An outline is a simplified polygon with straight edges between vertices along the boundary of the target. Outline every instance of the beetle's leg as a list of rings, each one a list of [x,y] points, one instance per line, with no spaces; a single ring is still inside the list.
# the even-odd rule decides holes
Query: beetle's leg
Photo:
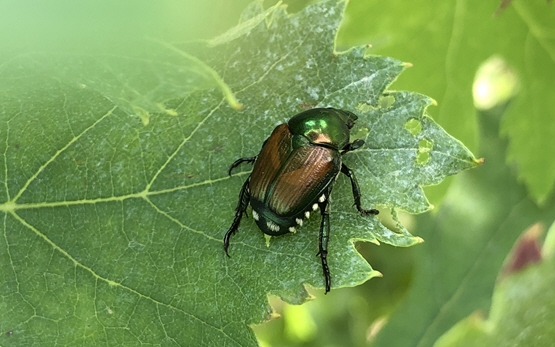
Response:
[[[234,168],[238,166],[242,163],[245,162],[254,163],[256,160],[258,156],[257,154],[257,156],[241,158],[237,160],[229,167],[228,171],[228,175],[231,176],[231,173]],[[264,148],[264,147],[268,141],[269,138],[267,138],[263,143],[262,148]]]
[[[379,210],[373,209],[367,210],[362,208],[361,203],[361,193],[359,185],[357,180],[353,171],[346,166],[347,165],[342,164],[341,168],[341,172],[345,174],[351,181],[353,195],[356,206],[359,212],[365,215],[371,214],[375,215],[379,214]]]
[[[358,139],[353,142],[348,144],[344,147],[343,148],[341,153],[342,155],[350,151],[352,151],[361,148],[364,144],[365,143],[364,140],[360,139]]]
[[[230,241],[230,236],[237,230],[241,220],[243,213],[245,213],[249,203],[250,195],[248,188],[250,180],[250,175],[243,185],[239,195],[239,200],[236,209],[235,217],[231,226],[224,236],[224,251],[229,258],[228,249]]]
[[[241,158],[237,160],[229,167],[228,171],[228,175],[231,176],[231,173],[233,169],[241,164],[241,163],[246,162],[252,163],[256,160],[257,156],[253,156],[255,157],[249,157]]]
[[[319,204],[320,209],[322,218],[319,234],[319,250],[316,256],[320,255],[323,273],[325,280],[325,294],[330,291],[331,283],[331,276],[329,268],[327,262],[328,245],[330,229],[328,204],[331,187],[326,194],[327,195],[325,201]]]

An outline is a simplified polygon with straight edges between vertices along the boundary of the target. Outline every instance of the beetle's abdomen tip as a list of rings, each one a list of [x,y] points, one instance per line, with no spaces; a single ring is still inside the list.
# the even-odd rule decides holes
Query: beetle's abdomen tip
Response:
[[[275,236],[286,234],[292,232],[296,232],[295,224],[287,223],[283,221],[279,222],[274,221],[274,219],[279,219],[279,217],[274,215],[272,219],[268,214],[273,214],[268,211],[258,211],[258,212],[253,209],[253,216],[260,230],[264,233],[268,235]]]

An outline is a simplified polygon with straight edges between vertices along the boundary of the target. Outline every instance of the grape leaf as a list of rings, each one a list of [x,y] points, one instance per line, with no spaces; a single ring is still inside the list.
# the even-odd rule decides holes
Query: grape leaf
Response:
[[[415,88],[437,100],[440,107],[430,111],[436,121],[451,134],[465,143],[472,150],[478,150],[478,125],[473,104],[472,88],[477,68],[485,61],[493,56],[502,57],[518,77],[519,92],[503,120],[501,131],[509,136],[509,148],[506,155],[509,160],[518,163],[519,176],[536,202],[544,205],[552,193],[555,185],[555,162],[551,159],[555,150],[555,143],[552,139],[555,135],[554,107],[555,79],[555,13],[552,2],[513,0],[508,7],[494,17],[500,3],[476,0],[461,2],[430,1],[421,0],[408,2],[353,2],[349,5],[346,24],[337,39],[345,46],[364,43],[373,45],[372,53],[398,57],[414,64],[414,72],[402,75],[394,87],[411,90]],[[433,190],[433,201],[439,201],[447,189],[442,192]]]
[[[523,229],[536,222],[552,223],[555,216],[555,205],[552,200],[545,208],[538,207],[528,195],[524,186],[518,183],[513,170],[505,162],[506,141],[499,136],[499,119],[505,108],[500,108],[493,111],[480,113],[482,127],[481,152],[485,154],[486,162],[479,170],[472,170],[456,177],[444,201],[435,215],[426,214],[417,217],[418,234],[427,241],[421,246],[414,249],[415,256],[413,282],[406,296],[373,341],[373,346],[431,346],[448,330],[460,320],[478,310],[487,311],[490,307],[495,282],[504,259]]]
[[[240,187],[250,171],[246,166],[228,178],[226,169],[235,158],[255,155],[273,128],[308,106],[342,108],[360,115],[353,133],[367,141],[362,149],[345,155],[345,161],[356,171],[363,193],[363,204],[366,208],[385,206],[416,213],[430,209],[421,187],[441,181],[444,177],[480,164],[465,147],[442,130],[425,112],[432,99],[415,93],[385,91],[407,65],[388,57],[365,56],[363,47],[335,53],[334,40],[346,3],[328,0],[289,16],[281,6],[264,12],[259,2],[249,6],[240,25],[210,44],[173,42],[155,38],[131,42],[109,54],[104,51],[1,54],[0,78],[7,82],[0,87],[0,211],[2,215],[0,245],[1,271],[0,316],[1,345],[59,344],[106,345],[164,344],[210,346],[258,344],[248,326],[273,316],[267,301],[268,292],[295,304],[308,299],[305,285],[322,288],[323,278],[317,252],[319,220],[313,217],[299,232],[266,240],[251,219],[245,219],[232,239],[229,259],[222,250],[222,237],[231,222]],[[333,194],[329,261],[333,287],[353,286],[379,274],[357,253],[352,242],[359,240],[409,246],[421,241],[399,224],[398,232],[390,231],[374,217],[361,217],[353,207],[349,182],[340,177]]]

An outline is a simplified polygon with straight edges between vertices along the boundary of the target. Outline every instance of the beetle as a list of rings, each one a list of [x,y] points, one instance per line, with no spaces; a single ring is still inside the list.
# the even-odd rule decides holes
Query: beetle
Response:
[[[274,236],[296,231],[310,215],[319,209],[321,216],[318,256],[320,256],[325,282],[325,294],[331,290],[331,274],[327,263],[328,243],[330,231],[329,212],[329,200],[333,185],[340,173],[344,174],[350,179],[355,206],[362,215],[377,215],[379,210],[362,208],[360,187],[353,171],[342,162],[342,154],[361,148],[365,142],[361,139],[350,142],[350,131],[358,117],[349,111],[332,108],[314,108],[295,115],[286,123],[277,126],[263,144],[259,155],[237,159],[230,167],[227,174],[231,175],[233,169],[245,162],[254,163],[253,170],[241,188],[235,216],[231,226],[224,236],[224,251],[229,256],[230,236],[236,232],[249,204],[251,205],[253,218],[263,233]]]

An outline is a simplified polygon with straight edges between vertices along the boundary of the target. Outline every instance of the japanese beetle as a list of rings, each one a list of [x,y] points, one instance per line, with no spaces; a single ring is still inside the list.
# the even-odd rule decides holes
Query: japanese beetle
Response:
[[[230,167],[228,173],[243,162],[255,163],[253,170],[244,183],[240,192],[234,220],[224,238],[224,250],[228,256],[230,237],[238,228],[241,219],[249,204],[252,206],[252,215],[261,231],[269,235],[280,235],[290,232],[296,232],[297,226],[303,226],[303,221],[319,208],[322,219],[319,232],[319,253],[325,279],[325,293],[330,292],[331,276],[327,262],[328,244],[330,228],[329,217],[329,199],[334,183],[340,172],[350,178],[356,208],[364,215],[380,213],[374,209],[367,210],[362,208],[360,200],[361,196],[359,185],[352,170],[342,163],[342,155],[363,146],[365,142],[360,139],[350,142],[350,131],[358,117],[349,111],[330,108],[315,108],[298,114],[291,118],[288,123],[277,126],[263,145],[261,150],[257,156],[237,159]]]

